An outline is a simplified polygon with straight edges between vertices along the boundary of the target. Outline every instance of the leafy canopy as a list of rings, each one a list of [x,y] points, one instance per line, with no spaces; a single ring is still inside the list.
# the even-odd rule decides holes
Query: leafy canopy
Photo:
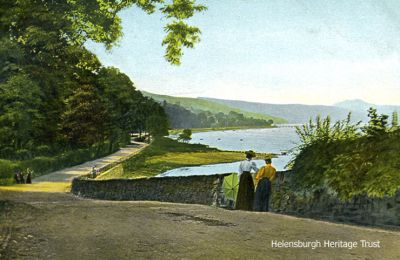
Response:
[[[170,1],[162,0],[42,0],[19,0],[12,3],[7,0],[0,0],[0,4],[4,7],[0,12],[1,31],[8,31],[21,43],[25,44],[30,43],[31,45],[40,42],[43,37],[48,39],[51,33],[54,40],[46,44],[49,50],[57,48],[60,42],[81,46],[89,39],[95,42],[104,44],[108,50],[117,44],[122,35],[121,18],[117,15],[121,10],[135,6],[150,14],[160,11],[168,21],[164,28],[166,35],[162,43],[166,48],[165,58],[173,65],[179,65],[183,53],[182,48],[192,48],[200,39],[201,31],[196,27],[189,25],[186,20],[207,9],[204,5],[196,4],[196,0],[174,0]],[[50,22],[46,28],[58,28],[58,30],[47,31],[41,24]],[[34,19],[24,19],[24,17],[33,17]]]

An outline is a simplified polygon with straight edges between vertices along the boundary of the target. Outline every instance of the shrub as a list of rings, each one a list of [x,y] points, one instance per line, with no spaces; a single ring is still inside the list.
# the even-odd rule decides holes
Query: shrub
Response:
[[[14,158],[15,154],[15,150],[11,147],[5,147],[1,149],[0,154],[1,158],[10,159]]]
[[[8,160],[0,160],[0,185],[9,185],[13,183],[14,182],[13,177],[14,172],[16,169],[16,165],[12,162]]]
[[[59,169],[59,167],[57,167],[57,162],[55,158],[49,157],[36,157],[32,159],[19,162],[19,166],[24,170],[27,168],[31,168],[34,172],[34,176],[33,177],[42,175],[51,171]]]
[[[309,124],[297,129],[302,143],[297,148],[296,155],[292,163],[295,174],[293,180],[296,187],[301,190],[310,190],[324,188],[328,188],[336,192],[339,198],[343,200],[348,200],[357,195],[367,195],[373,197],[393,196],[400,188],[400,157],[400,131],[395,129],[390,131],[375,131],[373,135],[366,132],[362,135],[357,125],[350,125],[348,120],[341,124],[336,123],[332,126],[327,120],[321,121],[317,119],[317,123],[310,122]]]
[[[15,154],[15,159],[20,160],[27,160],[31,158],[32,158],[32,154],[29,150],[25,149],[19,149],[21,150],[17,150]]]
[[[45,145],[41,145],[36,148],[36,154],[39,156],[50,156],[52,152],[52,150],[49,146]]]

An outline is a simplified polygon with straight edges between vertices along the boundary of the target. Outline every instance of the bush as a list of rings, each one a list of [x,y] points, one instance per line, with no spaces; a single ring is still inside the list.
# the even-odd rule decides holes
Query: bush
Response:
[[[16,151],[15,155],[15,159],[20,160],[27,160],[31,158],[32,158],[32,154],[29,150],[25,149],[21,149],[17,151]]]
[[[52,154],[52,150],[49,146],[45,145],[41,145],[36,148],[36,155],[39,156],[50,156]]]
[[[298,189],[311,191],[315,189],[328,188],[334,191],[341,200],[348,200],[357,195],[366,195],[372,197],[393,196],[400,188],[400,159],[398,156],[400,153],[400,131],[396,130],[390,131],[381,131],[377,134],[373,135],[369,134],[360,135],[355,125],[345,123],[337,129],[328,122],[323,124],[319,124],[317,119],[317,124],[310,123],[298,129],[298,133],[303,143],[298,147],[296,155],[293,161],[293,169],[295,173],[293,181],[295,185]]]
[[[11,147],[3,147],[5,148],[1,149],[0,154],[1,158],[10,159],[14,158],[15,154],[15,150]]]
[[[0,185],[9,185],[13,183],[14,182],[13,177],[14,171],[16,170],[16,166],[13,162],[6,160],[0,160]]]
[[[31,168],[32,169],[34,173],[33,172],[34,177],[38,176],[51,172],[51,171],[59,169],[56,159],[51,157],[36,157],[30,160],[20,161],[18,165],[24,170],[27,168]]]

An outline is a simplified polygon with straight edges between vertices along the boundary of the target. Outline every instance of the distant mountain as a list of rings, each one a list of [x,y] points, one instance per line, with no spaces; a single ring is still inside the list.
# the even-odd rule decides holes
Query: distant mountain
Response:
[[[390,105],[377,105],[370,103],[364,101],[359,99],[354,99],[356,100],[348,100],[334,104],[334,106],[335,106],[347,109],[354,111],[358,111],[360,112],[367,113],[368,108],[372,107],[376,108],[379,114],[385,114],[390,115],[395,111],[400,112],[400,106]]]
[[[243,110],[237,107],[234,107],[224,104],[210,100],[203,99],[197,98],[177,97],[165,95],[161,95],[142,91],[143,95],[150,97],[159,102],[165,101],[171,104],[177,104],[193,112],[209,111],[213,113],[221,112],[227,114],[231,111],[237,112],[242,114],[246,117],[252,117],[256,119],[260,119],[267,120],[272,119],[276,123],[286,123],[286,120],[279,116],[272,116],[267,113],[260,113],[257,111],[253,111]]]
[[[261,113],[284,118],[290,123],[306,123],[310,118],[314,118],[318,115],[325,117],[329,114],[333,121],[345,119],[350,111],[352,111],[352,117],[353,121],[363,121],[367,120],[367,115],[366,111],[361,111],[335,106],[313,105],[291,104],[273,104],[252,102],[232,100],[228,100],[211,98],[200,98],[202,99],[237,108],[245,111]]]
[[[194,112],[204,111],[228,113],[232,111],[244,114],[246,117],[250,117],[267,120],[272,119],[276,123],[306,123],[310,118],[314,119],[318,114],[322,117],[330,116],[333,121],[341,120],[346,118],[349,112],[352,112],[352,118],[353,122],[360,121],[366,122],[368,119],[366,110],[370,107],[377,107],[378,113],[390,115],[395,111],[400,112],[400,106],[388,105],[377,105],[358,99],[352,100],[348,100],[334,104],[333,106],[317,105],[289,104],[270,104],[266,103],[252,102],[201,97],[197,98],[175,97],[171,96],[154,94],[142,91],[143,94],[152,98],[159,102],[166,101],[172,104],[178,104]]]

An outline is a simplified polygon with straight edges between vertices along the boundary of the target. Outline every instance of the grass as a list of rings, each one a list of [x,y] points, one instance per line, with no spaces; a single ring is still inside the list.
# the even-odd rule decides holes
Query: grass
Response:
[[[166,138],[157,138],[152,144],[147,147],[138,155],[126,161],[107,171],[98,177],[98,179],[127,178],[141,178],[154,176],[166,171],[176,168],[188,166],[195,166],[207,164],[225,163],[243,160],[244,156],[243,152],[229,151],[222,151],[199,144],[190,144],[182,143]]]

